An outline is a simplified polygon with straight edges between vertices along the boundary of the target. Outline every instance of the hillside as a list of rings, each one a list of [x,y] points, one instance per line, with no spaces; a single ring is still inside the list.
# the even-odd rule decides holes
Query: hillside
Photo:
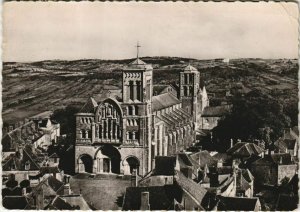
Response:
[[[53,110],[70,105],[81,107],[88,97],[98,95],[104,95],[105,90],[118,90],[121,86],[121,71],[123,66],[129,63],[133,59],[123,60],[104,60],[88,59],[86,60],[65,61],[59,60],[34,62],[30,63],[25,63],[9,62],[3,63],[3,94],[3,111],[2,115],[5,122],[12,122],[46,110]],[[269,94],[275,96],[284,104],[298,101],[298,93],[297,82],[298,67],[297,60],[286,60],[238,59],[232,60],[228,63],[224,63],[221,59],[211,60],[190,60],[185,58],[157,57],[144,57],[144,61],[153,65],[154,69],[154,84],[167,84],[171,82],[177,83],[180,70],[189,63],[197,68],[201,73],[201,75],[211,99],[211,103],[216,105],[226,100],[232,95],[245,93],[255,89],[260,89]]]

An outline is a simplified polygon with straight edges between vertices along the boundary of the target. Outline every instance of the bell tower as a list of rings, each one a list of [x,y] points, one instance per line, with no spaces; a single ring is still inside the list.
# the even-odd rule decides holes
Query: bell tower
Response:
[[[200,74],[198,70],[192,66],[190,65],[189,65],[184,68],[183,72],[180,73],[180,98],[182,102],[182,108],[187,112],[193,117],[193,121],[196,129],[198,128],[198,124],[200,120],[201,113],[201,109],[198,107],[201,103],[199,98],[198,97],[200,86]]]
[[[151,170],[151,159],[147,157],[151,155],[151,141],[152,111],[153,82],[153,70],[152,66],[146,63],[139,58],[139,49],[141,46],[137,43],[136,47],[137,49],[137,58],[123,69],[122,93],[123,97],[123,102],[122,106],[125,114],[124,119],[124,127],[125,131],[123,139],[129,145],[139,146],[144,148],[145,163],[144,168],[145,173]]]

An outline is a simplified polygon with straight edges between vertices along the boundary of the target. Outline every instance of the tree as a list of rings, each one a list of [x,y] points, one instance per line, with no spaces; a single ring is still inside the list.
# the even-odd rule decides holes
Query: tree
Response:
[[[20,182],[20,187],[23,188],[28,188],[30,185],[30,181],[28,180],[24,180]]]
[[[283,133],[284,128],[290,127],[290,118],[284,114],[282,104],[276,99],[270,96],[263,93],[264,92],[259,90],[255,90],[250,92],[243,97],[234,97],[233,102],[233,107],[231,113],[227,115],[224,119],[220,121],[218,126],[213,130],[215,140],[219,139],[222,142],[229,142],[232,137],[235,140],[240,139],[244,141],[252,140],[258,138],[262,138],[266,139],[265,143],[269,143],[278,139]],[[223,146],[230,146],[228,145],[223,143]]]
[[[61,109],[55,110],[51,118],[59,123],[60,123],[61,130],[61,134],[65,134],[69,135],[74,138],[75,137],[76,123],[75,115],[79,110],[80,109],[71,105],[65,108]]]
[[[14,187],[18,186],[18,182],[15,180],[10,180],[6,182],[6,187],[11,188],[16,188]]]

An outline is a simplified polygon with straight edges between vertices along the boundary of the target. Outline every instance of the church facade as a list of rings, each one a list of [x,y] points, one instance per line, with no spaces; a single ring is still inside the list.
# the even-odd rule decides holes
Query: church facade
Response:
[[[196,130],[199,126],[201,114],[203,110],[208,104],[208,100],[205,88],[200,86],[200,74],[193,66],[187,65],[180,74],[178,90],[172,86],[168,86],[161,92],[153,96],[153,67],[138,58],[123,68],[123,79],[121,96],[109,96],[98,101],[94,98],[89,98],[76,117],[75,169],[76,173],[86,172],[93,173],[110,173],[130,175],[133,169],[137,169],[138,174],[143,176],[154,168],[154,160],[155,156],[169,156],[185,149],[195,141]]]

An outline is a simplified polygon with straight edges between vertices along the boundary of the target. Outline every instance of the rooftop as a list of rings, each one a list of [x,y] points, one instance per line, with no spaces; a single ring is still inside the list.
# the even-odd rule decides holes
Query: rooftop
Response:
[[[165,108],[170,107],[172,106],[180,103],[180,100],[176,97],[173,95],[169,93],[165,93],[155,96],[153,96],[152,100],[153,106],[153,110],[156,111],[161,110]]]
[[[239,142],[240,143],[236,143],[234,146],[227,150],[227,153],[230,155],[240,157],[249,157],[254,154],[254,155],[258,155],[262,153],[264,150],[260,147],[257,145],[253,143]]]
[[[259,200],[258,198],[254,198],[236,197],[225,197],[219,196],[220,202],[218,203],[217,210],[230,211],[254,211],[255,209],[257,210],[258,208],[256,209],[256,204],[257,204]]]

